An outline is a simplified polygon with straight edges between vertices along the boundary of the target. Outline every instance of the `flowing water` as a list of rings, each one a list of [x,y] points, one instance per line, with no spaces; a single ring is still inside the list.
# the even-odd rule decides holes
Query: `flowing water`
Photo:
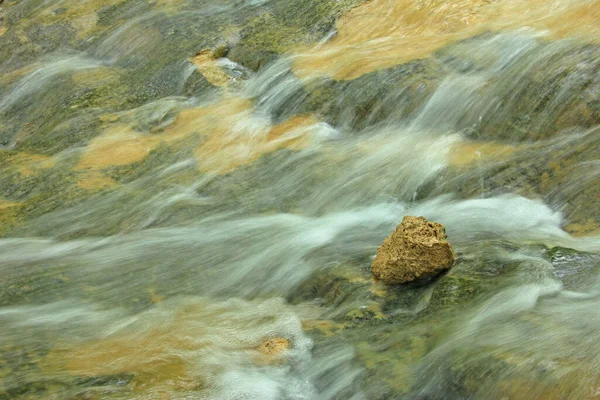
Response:
[[[194,0],[102,0],[78,1],[6,0],[0,10],[0,399],[600,399],[600,213],[600,104],[600,1],[353,1],[329,2]],[[426,285],[387,286],[372,279],[369,268],[378,246],[406,215],[420,215],[443,224],[458,255],[456,266],[446,275]]]

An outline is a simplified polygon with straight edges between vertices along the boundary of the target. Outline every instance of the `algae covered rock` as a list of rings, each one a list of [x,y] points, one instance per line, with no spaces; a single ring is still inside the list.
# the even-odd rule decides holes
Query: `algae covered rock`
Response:
[[[372,264],[371,269],[374,275],[385,283],[394,284],[405,283],[420,279],[433,277],[454,266],[455,254],[451,245],[447,240],[444,226],[438,223],[428,221],[423,217],[405,216],[402,222],[391,235],[387,237],[378,249],[376,257]]]

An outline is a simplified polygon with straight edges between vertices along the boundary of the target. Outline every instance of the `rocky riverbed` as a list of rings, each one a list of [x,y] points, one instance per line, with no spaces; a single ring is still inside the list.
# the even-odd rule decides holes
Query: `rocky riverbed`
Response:
[[[350,399],[595,399],[600,389],[597,305],[600,298],[600,142],[600,1],[543,1],[225,0],[98,0],[82,1],[0,0],[0,320],[0,399]],[[452,255],[452,269],[432,280],[400,284],[373,279],[372,266],[380,246],[408,214],[443,224]]]

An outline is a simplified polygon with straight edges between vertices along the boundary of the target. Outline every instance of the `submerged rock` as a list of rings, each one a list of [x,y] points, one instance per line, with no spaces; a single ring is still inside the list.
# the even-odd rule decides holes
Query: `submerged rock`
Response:
[[[259,354],[254,358],[254,362],[259,365],[279,365],[285,362],[285,353],[292,347],[290,342],[287,338],[276,337],[274,338],[266,339],[256,348]]]
[[[541,199],[564,215],[564,229],[575,236],[596,235],[600,230],[600,210],[598,206],[600,197],[600,180],[596,160],[600,159],[600,126],[586,131],[573,130],[564,132],[562,137],[536,143],[519,149],[505,156],[466,165],[452,166],[429,186],[431,191],[423,186],[420,197],[434,197],[450,191],[455,193],[461,198],[489,197],[513,193],[532,199]]]
[[[282,353],[290,348],[290,343],[288,339],[276,337],[276,338],[267,339],[258,346],[258,351],[265,355],[273,356],[278,355]]]
[[[387,237],[378,249],[377,255],[371,266],[371,270],[376,277],[386,283],[393,284],[405,283],[424,278],[431,278],[454,266],[455,254],[451,245],[446,239],[445,228],[441,224],[427,221],[424,217],[405,216],[402,222],[391,235]]]

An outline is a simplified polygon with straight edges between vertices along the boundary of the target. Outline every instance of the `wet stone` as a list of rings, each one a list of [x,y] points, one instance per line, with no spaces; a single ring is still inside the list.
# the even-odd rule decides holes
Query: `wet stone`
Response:
[[[360,131],[381,123],[400,122],[414,116],[433,93],[447,73],[443,65],[433,59],[425,59],[411,62],[394,67],[372,72],[351,80],[339,80],[324,78],[310,81],[295,94],[294,99],[302,99],[296,104],[283,103],[280,108],[273,110],[275,117],[279,118],[295,113],[315,113],[331,125],[355,131]]]
[[[423,217],[405,216],[402,222],[396,229],[383,243],[378,249],[376,257],[372,264],[371,269],[375,277],[386,283],[393,284],[403,283],[432,278],[451,268],[454,264],[455,256],[453,248],[447,241],[444,227],[440,224],[428,221]]]
[[[600,269],[600,255],[575,250],[561,247],[554,247],[547,250],[545,256],[549,258],[554,268],[553,273],[557,278],[561,280],[567,289],[582,288],[592,289],[596,283],[595,279],[590,279],[590,276],[597,276]]]
[[[315,4],[312,0],[276,0],[263,3],[261,11],[247,22],[239,32],[239,39],[234,41],[231,45],[228,54],[229,58],[252,70],[257,71],[270,64],[282,54],[302,44],[316,43],[326,37],[335,27],[336,17],[355,6],[364,2],[364,0],[344,0],[340,1],[324,0]]]
[[[460,304],[468,304],[481,290],[482,283],[476,279],[462,276],[445,276],[437,282],[433,290],[432,296],[430,300],[430,307],[436,310],[443,308]]]
[[[263,354],[269,356],[277,356],[279,355],[291,347],[290,340],[283,338],[272,338],[264,341],[257,347],[258,351]]]
[[[478,165],[467,166],[451,167],[431,184],[431,191],[424,191],[423,196],[434,196],[451,190],[464,198],[479,196],[489,197],[512,192],[530,198],[543,199],[546,203],[554,206],[562,211],[565,218],[565,230],[577,236],[593,234],[600,229],[600,214],[598,205],[600,197],[600,178],[596,172],[596,164],[588,161],[600,158],[600,131],[597,127],[584,131],[576,130],[563,133],[563,137],[539,142],[509,156],[492,162],[484,162]]]

